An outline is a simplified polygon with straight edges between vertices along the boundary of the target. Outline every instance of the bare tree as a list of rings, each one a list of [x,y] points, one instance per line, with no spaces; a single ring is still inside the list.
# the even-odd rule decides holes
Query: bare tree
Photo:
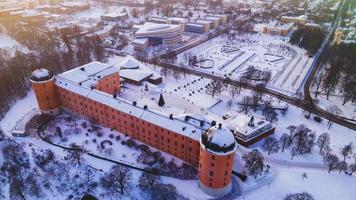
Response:
[[[226,106],[227,106],[230,110],[233,104],[232,98],[231,100],[230,98],[227,102]]]
[[[302,155],[306,153],[310,153],[312,148],[314,144],[315,138],[315,134],[313,133],[309,133],[312,131],[304,125],[299,125],[296,130],[294,135],[293,136],[293,144],[298,152],[298,153]]]
[[[303,192],[301,193],[289,194],[284,198],[282,199],[285,200],[315,200],[309,193]]]
[[[344,146],[340,152],[343,156],[343,161],[346,161],[346,157],[347,158],[351,157],[353,150],[353,144],[351,143],[349,144],[345,146]]]
[[[328,133],[322,133],[318,138],[316,144],[317,142],[317,144],[320,148],[319,152],[321,153],[326,146],[329,146],[330,142],[330,137]]]
[[[234,99],[236,94],[239,94],[239,87],[232,85],[231,84],[229,90],[231,97],[232,95],[233,100]]]
[[[323,161],[325,161],[326,157],[331,153],[331,149],[329,145],[326,145],[326,147],[325,145],[323,149],[320,153],[320,155],[323,156]]]
[[[280,149],[280,145],[278,141],[273,137],[269,137],[265,139],[263,145],[262,143],[262,148],[266,151],[268,151],[268,155],[270,155],[271,152],[276,153]]]
[[[315,85],[316,89],[315,90],[315,94],[314,98],[317,98],[318,92],[322,82],[322,76],[320,75],[316,77],[313,81],[313,85]]]
[[[291,159],[292,161],[295,155],[296,155],[298,151],[296,147],[294,145],[290,150],[291,155]]]
[[[328,168],[328,172],[329,174],[332,170],[337,169],[337,165],[339,162],[339,158],[334,154],[330,154],[325,158],[324,163],[327,164],[329,169]]]
[[[250,152],[246,154],[243,155],[242,158],[243,159],[245,163],[245,167],[249,175],[253,175],[255,178],[263,171],[264,167],[264,159],[263,155],[257,150],[255,149]]]
[[[349,172],[351,176],[356,170],[356,163],[352,164],[349,166]]]
[[[66,153],[65,159],[73,163],[74,164],[81,165],[81,164],[83,161],[83,157],[82,157],[84,153],[81,149],[78,149],[74,150],[66,150],[67,154]]]
[[[146,191],[152,194],[154,191],[158,186],[161,182],[160,177],[154,174],[149,173],[145,172],[144,171],[140,177],[139,182],[139,186],[141,190]]]
[[[243,110],[245,114],[247,114],[250,108],[251,97],[247,96],[244,96],[241,103],[240,104],[241,109]]]
[[[216,80],[212,80],[210,83],[208,88],[207,89],[207,93],[211,94],[213,98],[216,94],[220,94],[223,90],[223,83],[220,81]]]
[[[281,144],[282,152],[284,152],[285,148],[289,147],[291,145],[292,141],[289,135],[285,133],[283,134],[282,135],[279,140],[280,146]]]
[[[290,138],[293,138],[294,131],[295,131],[297,127],[293,125],[288,126],[287,128],[290,132]]]
[[[101,179],[101,183],[103,187],[109,190],[110,192],[115,193],[120,193],[123,195],[125,191],[129,189],[131,185],[132,174],[128,168],[120,165],[114,165],[109,171],[109,172],[104,175]]]
[[[347,170],[348,165],[347,162],[343,161],[339,161],[341,162],[338,162],[336,168],[339,169],[339,173],[341,173],[343,171]]]

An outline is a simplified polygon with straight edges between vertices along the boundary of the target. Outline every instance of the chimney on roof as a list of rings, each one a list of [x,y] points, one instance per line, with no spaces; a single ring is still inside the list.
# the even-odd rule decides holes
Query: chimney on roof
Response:
[[[136,106],[137,104],[137,102],[135,101],[133,101],[133,105]]]
[[[222,124],[220,122],[218,125],[219,130],[220,129],[222,128]]]
[[[170,114],[169,117],[172,121],[173,119],[173,114]]]
[[[146,110],[148,109],[148,106],[146,105],[144,105],[143,109]]]
[[[85,71],[85,68],[83,67],[80,68],[81,71]]]

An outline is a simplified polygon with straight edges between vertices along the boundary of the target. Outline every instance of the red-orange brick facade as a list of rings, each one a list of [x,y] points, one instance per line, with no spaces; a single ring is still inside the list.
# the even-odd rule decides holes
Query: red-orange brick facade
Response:
[[[227,155],[216,155],[215,160],[212,159],[213,153],[206,152],[201,146],[199,141],[178,133],[176,133],[126,113],[121,112],[114,108],[76,93],[70,91],[56,85],[53,80],[56,77],[52,77],[48,80],[40,81],[31,80],[40,111],[45,111],[51,109],[61,109],[76,113],[103,126],[108,127],[125,134],[146,144],[170,154],[196,167],[199,167],[199,174],[200,182],[206,187],[213,189],[225,188],[230,183],[232,174],[232,169],[234,158],[234,153]],[[91,89],[96,89],[106,93],[114,94],[120,90],[120,82],[118,73],[114,73],[101,81]],[[216,196],[222,196],[220,193]],[[214,195],[214,193],[209,194]]]

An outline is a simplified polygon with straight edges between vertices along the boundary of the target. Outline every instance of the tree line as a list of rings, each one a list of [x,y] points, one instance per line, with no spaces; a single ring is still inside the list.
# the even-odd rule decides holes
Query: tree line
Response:
[[[43,67],[48,69],[54,73],[59,73],[77,66],[82,65],[94,60],[103,60],[105,57],[105,53],[103,47],[101,46],[102,42],[99,37],[89,37],[68,38],[65,34],[61,34],[42,28],[31,30],[14,26],[8,26],[7,29],[8,34],[22,45],[22,49],[17,49],[13,52],[5,49],[0,49],[0,107],[0,113],[4,114],[16,100],[25,96],[31,85],[30,86],[29,78],[33,70],[40,67]]]
[[[291,37],[289,42],[294,45],[297,45],[303,48],[307,51],[310,56],[314,55],[320,47],[322,43],[325,36],[325,35],[321,28],[313,28],[305,26],[301,28],[300,28],[294,32],[293,33]]]
[[[0,199],[17,199],[21,200],[30,199],[48,199],[52,195],[60,194],[64,199],[81,199],[86,195],[97,195],[100,199],[111,197],[115,199],[120,199],[124,196],[135,198],[130,192],[134,187],[133,171],[126,167],[121,165],[114,165],[106,172],[86,164],[82,151],[66,151],[64,157],[58,156],[50,149],[45,150],[36,148],[30,145],[9,140],[0,141],[0,156],[2,163],[0,166]],[[185,199],[185,197],[181,196],[173,185],[169,184],[164,184],[158,176],[144,172],[141,175],[138,181],[138,186],[143,195],[150,199]]]
[[[356,65],[355,67],[356,59],[356,45],[351,43],[345,43],[335,43],[331,46],[329,50],[329,54],[327,64],[327,68],[315,78],[314,83],[316,88],[314,97],[316,98],[320,92],[324,92],[326,96],[329,100],[330,95],[337,91],[342,95],[343,99],[343,105],[350,101],[355,103],[356,99]]]

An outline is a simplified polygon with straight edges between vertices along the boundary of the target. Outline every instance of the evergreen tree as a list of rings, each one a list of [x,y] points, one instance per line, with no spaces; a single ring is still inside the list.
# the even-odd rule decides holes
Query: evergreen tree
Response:
[[[159,100],[158,105],[161,107],[165,105],[165,102],[162,94],[160,94],[160,96]]]

